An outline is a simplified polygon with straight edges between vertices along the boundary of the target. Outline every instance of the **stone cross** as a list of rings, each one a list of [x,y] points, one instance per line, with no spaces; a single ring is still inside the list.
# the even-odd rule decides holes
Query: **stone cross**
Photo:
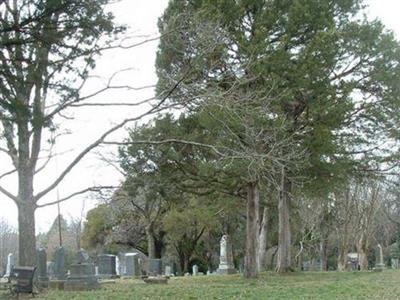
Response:
[[[7,261],[6,272],[4,276],[5,277],[9,277],[13,268],[15,265],[15,259],[14,254],[10,253],[9,253],[7,257]]]
[[[234,268],[233,260],[232,245],[230,239],[228,235],[223,235],[220,242],[220,262],[219,267],[217,271],[220,274],[234,274],[237,272]]]

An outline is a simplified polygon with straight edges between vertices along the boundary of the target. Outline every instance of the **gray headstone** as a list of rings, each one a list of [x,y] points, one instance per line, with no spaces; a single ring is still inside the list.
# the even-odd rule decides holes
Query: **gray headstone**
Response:
[[[374,271],[378,271],[379,272],[384,270],[385,269],[385,265],[384,262],[382,246],[379,244],[378,244],[377,248],[378,253],[377,254],[377,261],[376,265],[374,269]]]
[[[172,274],[171,266],[165,266],[165,276],[171,276]]]
[[[46,265],[47,267],[47,274],[50,280],[51,279],[55,277],[55,272],[54,267],[55,269],[54,262],[52,261],[47,261]]]
[[[192,272],[193,276],[197,276],[198,274],[198,266],[197,265],[193,265],[192,268]]]
[[[41,284],[43,287],[43,283],[45,286],[46,284],[49,280],[47,273],[47,254],[45,249],[41,248],[39,248],[36,253],[37,253],[37,271],[38,280]]]
[[[141,275],[141,268],[139,262],[139,254],[137,253],[126,253],[124,256],[125,264],[123,272],[124,277],[125,276],[132,276],[137,277]]]
[[[116,277],[116,256],[114,255],[105,254],[103,255],[98,256],[98,276],[100,277],[107,278],[111,278]]]
[[[217,271],[220,274],[235,274],[236,272],[233,262],[233,258],[232,245],[230,239],[228,235],[223,235],[220,242],[220,260],[219,267]]]
[[[162,263],[161,259],[148,259],[148,274],[151,275],[155,276],[158,275],[162,275]]]
[[[65,251],[63,247],[59,247],[55,252],[55,262],[54,266],[55,274],[56,279],[61,280],[65,280],[66,276],[65,257]]]
[[[81,291],[98,289],[100,286],[97,278],[95,275],[95,268],[94,264],[90,263],[84,263],[82,264],[74,264],[70,266],[69,274],[65,283],[65,290],[70,291]]]

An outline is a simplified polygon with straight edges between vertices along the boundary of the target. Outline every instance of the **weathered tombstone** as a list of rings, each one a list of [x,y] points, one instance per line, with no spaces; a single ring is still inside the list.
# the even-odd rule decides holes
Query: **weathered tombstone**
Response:
[[[121,275],[120,268],[120,261],[118,256],[117,255],[115,259],[116,269],[116,275],[119,276]]]
[[[49,278],[47,274],[47,254],[45,249],[41,248],[39,248],[36,253],[37,255],[37,276],[38,282],[40,287],[48,287]]]
[[[392,269],[398,269],[399,267],[399,259],[397,258],[391,258],[391,265]]]
[[[211,273],[209,269],[206,274],[207,275],[211,275]]]
[[[83,249],[82,248],[77,252],[76,257],[76,262],[77,264],[90,263],[90,257],[88,253]]]
[[[139,254],[135,253],[126,253],[125,256],[125,269],[123,273],[124,276],[130,276],[139,277],[141,274],[140,266],[139,261]]]
[[[234,267],[233,260],[232,245],[230,241],[230,239],[228,235],[223,235],[220,242],[220,262],[219,267],[217,271],[220,274],[234,274],[237,272]]]
[[[54,263],[55,276],[57,280],[65,280],[66,276],[65,259],[65,251],[63,247],[59,247],[55,252],[55,265]]]
[[[165,276],[170,276],[168,277],[172,276],[171,268],[172,267],[168,265],[166,266],[165,267]]]
[[[70,273],[67,278],[64,289],[67,291],[84,291],[98,289],[100,286],[97,278],[95,275],[95,267],[93,263],[84,263],[80,264],[74,264],[70,266]]]
[[[161,259],[148,259],[148,274],[154,276],[163,274],[162,273],[162,263]]]
[[[98,258],[98,276],[102,278],[115,278],[116,276],[116,256],[114,255],[105,254],[103,255],[99,255]]]
[[[50,280],[54,278],[55,277],[54,262],[52,261],[47,261],[46,265],[47,269],[47,274]]]
[[[192,268],[192,274],[193,276],[197,276],[198,274],[198,266],[197,265],[193,265]]]
[[[12,270],[15,265],[15,259],[14,254],[10,253],[9,253],[7,257],[7,261],[6,272],[4,276],[5,277],[7,278],[11,276],[10,275]]]
[[[375,266],[374,271],[379,272],[383,271],[385,269],[385,265],[383,259],[383,252],[382,247],[379,243],[378,245],[377,262]]]

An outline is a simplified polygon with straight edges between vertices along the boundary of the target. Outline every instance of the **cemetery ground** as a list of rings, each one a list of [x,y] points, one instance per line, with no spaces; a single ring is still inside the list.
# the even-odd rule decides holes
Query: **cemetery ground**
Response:
[[[224,276],[220,275],[180,277],[170,278],[168,285],[149,285],[140,280],[126,279],[120,279],[111,284],[104,284],[100,290],[85,292],[71,292],[51,291],[37,295],[36,299],[46,300],[81,299],[95,300],[116,299],[400,299],[400,270],[387,270],[383,272],[313,272],[291,273],[284,275],[280,275],[272,272],[264,273],[257,280],[246,280],[240,275],[230,275]]]

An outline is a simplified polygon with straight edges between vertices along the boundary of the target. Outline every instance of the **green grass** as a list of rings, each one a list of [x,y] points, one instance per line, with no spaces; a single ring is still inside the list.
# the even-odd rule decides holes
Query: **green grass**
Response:
[[[389,270],[381,273],[367,272],[347,272],[343,273],[333,272],[315,272],[293,273],[285,275],[280,275],[273,273],[262,274],[258,280],[245,280],[240,275],[222,276],[180,277],[172,278],[167,285],[148,285],[139,280],[119,280],[114,284],[104,285],[101,290],[89,292],[67,292],[51,291],[39,295],[36,299],[52,299],[61,300],[86,299],[90,300],[129,299],[232,299],[351,299],[400,299],[400,271]]]

